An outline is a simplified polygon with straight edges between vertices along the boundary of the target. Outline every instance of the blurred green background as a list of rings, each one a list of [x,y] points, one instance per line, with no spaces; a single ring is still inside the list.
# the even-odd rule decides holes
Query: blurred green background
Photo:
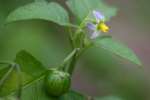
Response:
[[[108,52],[96,48],[92,48],[86,52],[80,60],[74,74],[73,86],[71,87],[79,91],[85,94],[102,97],[109,96],[114,96],[118,98],[114,100],[150,100],[150,82],[149,78],[150,66],[149,68],[150,63],[149,59],[150,59],[150,44],[150,31],[149,27],[150,21],[149,5],[150,1],[146,0],[105,0],[109,4],[118,7],[118,12],[116,16],[112,18],[108,24],[111,26],[111,30],[110,34],[116,39],[126,44],[134,50],[143,63],[144,67],[140,68],[137,66],[125,60],[115,56]],[[71,50],[68,38],[68,33],[64,28],[53,23],[48,22],[40,20],[24,21],[7,25],[3,25],[8,14],[14,9],[22,5],[32,2],[34,0],[0,0],[0,60],[13,60],[17,52],[24,49],[30,52],[37,58],[45,64],[45,66],[54,67],[60,63]],[[61,0],[56,0],[61,3]]]

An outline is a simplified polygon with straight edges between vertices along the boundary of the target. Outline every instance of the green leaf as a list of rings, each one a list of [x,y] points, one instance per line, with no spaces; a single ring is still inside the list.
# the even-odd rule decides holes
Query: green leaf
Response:
[[[39,2],[36,2],[28,4],[24,6],[20,7],[13,11],[9,14],[7,19],[6,22],[7,23],[13,22],[16,21],[28,20],[37,19],[45,20],[54,22],[60,25],[68,25],[69,21],[68,14],[65,10],[66,9],[62,8],[59,4],[52,2],[50,3],[43,1]]]
[[[81,94],[74,91],[71,91],[65,94],[66,95],[61,96],[59,100],[87,100],[87,97]]]
[[[96,39],[95,43],[97,43],[95,44],[105,49],[106,50],[107,50],[115,54],[128,60],[136,64],[141,66],[142,65],[140,61],[137,57],[133,51],[126,46],[116,41],[111,38],[107,37],[102,37],[104,38],[100,38]]]
[[[27,86],[29,84],[33,81],[39,78],[40,77],[47,71],[45,67],[37,60],[30,54],[27,52],[23,50],[21,51],[16,55],[16,59],[15,62],[20,65],[22,79],[22,83],[23,87]],[[2,85],[0,87],[0,96],[6,96],[17,91],[18,89],[18,87],[19,83],[18,83],[20,79],[18,78],[20,78],[18,73],[16,69],[16,68],[10,71]],[[8,68],[6,66],[6,68],[1,71],[9,72],[7,71],[12,67]],[[2,79],[6,73],[3,73],[0,77]]]
[[[11,68],[7,70],[5,74],[4,73],[2,78],[1,76],[1,81],[0,85],[1,83],[0,88],[0,97],[6,96],[7,95],[15,90],[19,89],[18,88],[18,78],[19,78],[16,70]],[[5,81],[2,81],[3,80]]]
[[[90,13],[94,10],[96,10],[100,11],[105,15],[107,20],[111,18],[110,17],[114,16],[116,13],[116,8],[112,7],[110,7],[107,5],[101,0],[68,0],[67,3],[68,6],[76,17],[77,17],[80,22],[87,17],[89,13]]]
[[[46,70],[46,66],[45,68],[44,65],[29,53],[27,51],[23,50],[21,51],[16,55],[16,58],[15,62],[20,65],[21,69],[21,71],[25,73],[29,76],[32,76],[33,78],[37,78],[43,74]]]
[[[1,100],[16,100],[16,97],[14,96],[9,96],[1,98],[0,99]]]
[[[106,96],[104,97],[97,97],[93,100],[125,100],[117,96]]]
[[[39,78],[39,79],[35,81],[27,87],[22,90],[22,93],[21,100],[57,100],[55,98],[51,98],[47,95],[46,94],[44,84],[43,78],[44,80],[43,76],[42,78]]]

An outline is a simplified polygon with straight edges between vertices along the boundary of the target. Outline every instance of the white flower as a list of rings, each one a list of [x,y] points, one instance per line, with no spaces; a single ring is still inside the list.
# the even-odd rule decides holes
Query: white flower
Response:
[[[90,22],[91,23],[87,23],[88,30],[89,29],[93,31],[94,32],[92,32],[90,37],[92,38],[90,39],[93,39],[97,37],[102,33],[100,32],[107,33],[109,31],[109,27],[105,24],[105,17],[101,12],[97,11],[93,11],[93,14],[96,20],[96,23]]]

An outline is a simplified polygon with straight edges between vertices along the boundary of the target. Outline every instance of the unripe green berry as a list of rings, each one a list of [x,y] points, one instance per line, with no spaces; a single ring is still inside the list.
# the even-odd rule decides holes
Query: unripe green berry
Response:
[[[69,74],[65,72],[54,69],[55,70],[52,70],[48,71],[48,72],[45,78],[45,83],[46,89],[49,95],[54,96],[60,96],[67,92],[68,92],[69,89],[71,84],[71,79]]]

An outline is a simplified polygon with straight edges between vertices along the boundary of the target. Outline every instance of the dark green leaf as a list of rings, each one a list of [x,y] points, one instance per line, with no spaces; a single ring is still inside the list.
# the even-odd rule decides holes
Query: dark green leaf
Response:
[[[68,14],[67,13],[59,4],[55,3],[51,2],[53,3],[49,3],[44,1],[42,3],[42,1],[40,2],[36,2],[28,4],[24,6],[18,8],[9,14],[9,15],[6,21],[8,23],[16,21],[26,20],[39,19],[50,21],[54,22],[60,25],[67,25],[69,22]]]
[[[136,64],[141,66],[142,65],[140,61],[137,57],[133,51],[124,45],[116,41],[111,38],[103,37],[105,38],[100,38],[96,39],[96,45],[97,45],[105,49],[106,50],[107,50],[115,54],[128,60]]]
[[[46,68],[37,60],[31,55],[25,51],[24,50],[22,51],[17,54],[15,62],[20,65],[22,79],[23,82],[22,85],[25,86],[29,84],[33,81],[40,77],[41,76],[46,72]],[[20,78],[18,73],[15,67],[15,69],[12,70],[9,74],[6,79],[3,83],[0,88],[0,96],[5,96],[17,91],[18,89],[18,87],[19,83],[18,83],[20,79],[18,78]],[[2,70],[6,72],[7,72],[8,68],[4,69]],[[4,77],[5,73],[3,73],[3,76],[2,74],[1,79]]]
[[[107,5],[101,0],[68,0],[67,3],[67,4],[76,17],[80,20],[78,21],[81,21],[87,17],[89,13],[90,13],[94,10],[96,10],[100,11],[105,15],[107,20],[111,18],[110,17],[114,16],[116,13],[116,8],[110,7]]]

